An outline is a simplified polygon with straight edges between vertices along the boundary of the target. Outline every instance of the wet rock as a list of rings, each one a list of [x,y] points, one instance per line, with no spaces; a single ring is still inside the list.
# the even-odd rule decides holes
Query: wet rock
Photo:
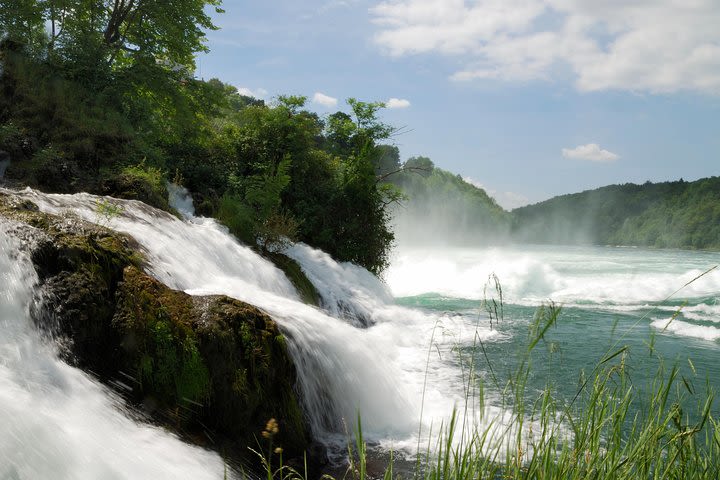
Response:
[[[293,285],[300,296],[304,303],[315,306],[320,306],[320,297],[318,291],[302,270],[300,266],[296,261],[284,254],[276,252],[270,252],[266,251],[262,254],[284,272]]]
[[[39,276],[44,299],[35,317],[39,326],[61,346],[62,354],[67,361],[93,373],[134,404],[142,406],[151,417],[186,438],[207,445],[221,446],[226,454],[247,454],[247,448],[266,444],[261,432],[270,417],[278,420],[279,428],[272,441],[286,451],[285,458],[301,454],[309,444],[307,429],[294,388],[297,373],[285,347],[284,338],[271,318],[255,307],[224,296],[195,297],[169,288],[142,271],[143,259],[137,244],[132,238],[69,216],[56,216],[40,212],[32,202],[22,201],[6,190],[0,192],[0,222],[3,231],[20,239],[24,249],[30,254]]]
[[[163,185],[153,185],[145,179],[141,177],[124,173],[120,173],[104,180],[101,185],[99,193],[102,195],[109,195],[118,198],[130,200],[137,200],[162,210],[169,211],[171,210],[167,200],[168,194],[166,187]]]
[[[248,304],[223,296],[194,297],[168,288],[133,266],[128,266],[116,294],[117,304],[112,324],[123,335],[124,364],[121,368],[127,372],[134,372],[134,378],[143,396],[153,397],[151,401],[177,422],[197,421],[214,432],[239,441],[245,445],[254,446],[268,418],[278,418],[281,427],[273,442],[296,454],[302,452],[307,442],[303,417],[294,392],[295,370],[286,351],[284,340],[275,322],[263,312]]]

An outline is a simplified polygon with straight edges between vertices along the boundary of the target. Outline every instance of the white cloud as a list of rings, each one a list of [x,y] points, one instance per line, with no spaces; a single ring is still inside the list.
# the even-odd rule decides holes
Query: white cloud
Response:
[[[375,41],[388,55],[397,56],[431,53],[455,57],[461,66],[450,78],[457,81],[483,79],[520,80],[551,79],[559,72],[570,67],[577,88],[582,91],[621,89],[656,93],[688,90],[720,95],[720,2],[716,0],[456,0],[386,0],[369,9],[378,28]]]
[[[491,197],[503,208],[507,210],[511,210],[529,204],[530,200],[525,196],[516,192],[506,191],[504,192],[486,187],[480,182],[470,177],[463,177],[464,181],[478,188],[482,189]]]
[[[350,6],[355,3],[355,1],[341,0],[329,0],[322,4],[317,10],[318,13],[325,13],[329,11],[341,8],[345,8]]]
[[[236,89],[240,95],[252,97],[259,99],[265,98],[268,93],[268,91],[262,88],[260,88],[253,90],[249,88],[245,87],[240,87]]]
[[[496,201],[504,208],[507,210],[511,210],[517,208],[528,205],[530,202],[529,198],[521,194],[513,192],[507,191],[506,192],[502,192],[495,197]]]
[[[480,182],[476,180],[471,177],[463,177],[462,180],[476,187],[487,191],[481,182]]]
[[[390,109],[402,109],[410,107],[411,105],[410,101],[403,99],[393,98],[395,97],[389,99],[386,103],[386,107]]]
[[[319,92],[317,92],[313,95],[312,102],[323,106],[327,108],[331,108],[336,106],[338,102],[337,98],[332,97]]]
[[[572,149],[563,148],[562,153],[563,157],[567,158],[597,162],[612,162],[620,158],[618,155],[607,150],[601,149],[599,145],[591,142],[590,144],[582,145]]]

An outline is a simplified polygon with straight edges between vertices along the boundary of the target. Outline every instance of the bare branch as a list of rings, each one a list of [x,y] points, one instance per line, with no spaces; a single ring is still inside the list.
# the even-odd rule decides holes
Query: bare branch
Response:
[[[403,166],[395,170],[382,175],[376,176],[376,184],[395,174],[406,172],[412,172],[420,174],[425,173],[432,173],[432,167],[418,166]]]

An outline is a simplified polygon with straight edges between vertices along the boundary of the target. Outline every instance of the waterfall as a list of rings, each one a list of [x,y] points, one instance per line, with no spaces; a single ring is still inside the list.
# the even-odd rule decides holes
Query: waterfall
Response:
[[[282,271],[248,247],[238,242],[227,230],[212,219],[188,216],[185,221],[136,201],[109,200],[83,193],[72,195],[51,195],[27,189],[20,193],[23,197],[36,203],[42,211],[60,215],[76,215],[91,222],[104,224],[115,230],[130,234],[140,243],[147,260],[149,273],[170,287],[198,295],[224,294],[257,306],[272,316],[279,324],[288,339],[288,347],[298,370],[300,392],[314,435],[318,438],[331,438],[345,431],[344,422],[351,426],[360,410],[368,435],[383,437],[394,434],[406,434],[416,429],[419,407],[411,400],[416,396],[407,391],[397,362],[391,360],[396,353],[392,339],[384,338],[378,331],[363,331],[319,309],[306,305],[300,301],[292,285]],[[108,200],[117,206],[121,213],[110,219],[99,218],[97,204]]]
[[[368,271],[363,268],[348,262],[340,263],[336,262],[326,253],[308,246],[302,243],[298,243],[285,248],[283,253],[296,261],[301,267],[304,273],[317,289],[323,308],[333,316],[349,319],[354,326],[367,326],[380,320],[377,315],[382,306],[392,303],[392,296],[387,287]]]
[[[164,430],[131,420],[131,413],[126,411],[121,400],[87,374],[60,361],[53,346],[42,341],[31,320],[30,313],[38,280],[29,258],[21,252],[20,246],[8,233],[8,225],[0,219],[0,426],[0,480],[47,479],[71,480],[84,479],[176,479],[180,478],[209,479],[223,478],[223,461],[215,454],[186,444]]]
[[[275,318],[287,339],[287,345],[298,372],[298,389],[314,438],[336,448],[345,446],[345,432],[351,431],[359,412],[362,417],[365,439],[398,450],[415,451],[420,422],[424,423],[423,434],[449,417],[454,405],[461,405],[465,397],[463,372],[457,365],[455,352],[458,346],[468,345],[476,338],[491,341],[503,338],[498,331],[478,325],[476,311],[467,315],[428,312],[396,305],[387,288],[367,271],[351,264],[335,262],[325,253],[300,244],[289,247],[285,253],[296,260],[321,294],[323,308],[316,308],[302,303],[292,285],[281,270],[229,234],[226,228],[211,219],[193,216],[191,207],[183,190],[174,191],[171,199],[176,210],[183,212],[183,220],[139,202],[96,197],[88,194],[63,195],[45,194],[28,189],[17,194],[36,203],[42,211],[59,215],[73,215],[131,235],[138,241],[148,262],[147,271],[170,287],[195,295],[224,294],[257,306]],[[503,417],[503,409],[486,405],[469,420],[488,425]],[[100,202],[113,202],[119,213],[110,219],[98,214]],[[433,355],[427,355],[432,343]]]

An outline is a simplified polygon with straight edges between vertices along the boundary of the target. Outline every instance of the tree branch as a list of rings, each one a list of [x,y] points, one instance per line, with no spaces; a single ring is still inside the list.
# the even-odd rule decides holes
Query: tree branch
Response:
[[[406,172],[412,172],[416,173],[421,174],[421,172],[428,173],[432,172],[432,167],[415,166],[411,166],[407,167],[403,166],[398,169],[381,175],[376,176],[375,183],[378,183],[395,174]]]

